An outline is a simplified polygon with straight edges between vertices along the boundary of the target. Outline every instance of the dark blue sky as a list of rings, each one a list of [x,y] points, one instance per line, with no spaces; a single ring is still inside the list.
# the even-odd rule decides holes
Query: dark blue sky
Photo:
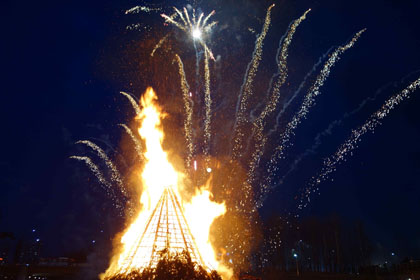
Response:
[[[136,17],[124,18],[123,11],[138,4],[134,1],[77,1],[67,3],[60,1],[17,1],[2,3],[1,29],[2,37],[1,113],[2,125],[0,168],[0,231],[13,231],[19,236],[25,236],[35,227],[44,240],[47,254],[58,255],[83,247],[97,239],[107,243],[115,231],[108,225],[121,223],[105,196],[89,187],[94,184],[82,165],[69,161],[68,157],[80,151],[73,144],[79,139],[101,138],[103,146],[111,142],[117,148],[121,131],[114,125],[129,118],[128,108],[117,97],[119,90],[130,89],[130,75],[121,81],[115,77],[125,77],[120,57],[131,44],[142,39],[143,34],[126,32],[124,26]],[[330,155],[348,135],[351,129],[359,125],[390,96],[418,77],[420,66],[419,1],[275,1],[277,5],[273,12],[272,26],[265,45],[267,58],[273,55],[279,39],[286,29],[290,21],[298,17],[308,8],[314,9],[296,34],[290,56],[291,81],[298,81],[329,47],[345,43],[354,33],[363,28],[368,29],[354,48],[348,51],[333,70],[320,98],[308,118],[296,132],[295,147],[289,151],[290,158],[310,147],[316,134],[326,128],[330,122],[352,110],[367,97],[373,96],[378,89],[390,82],[398,82],[388,87],[372,102],[338,128],[330,137],[326,137],[316,155],[310,157],[269,197],[263,213],[283,213],[285,206],[290,208],[295,194],[319,168],[323,157]],[[400,251],[405,255],[420,256],[420,227],[417,221],[420,213],[420,119],[418,115],[420,100],[418,90],[412,98],[399,105],[373,134],[367,134],[354,154],[331,176],[335,181],[321,183],[321,193],[303,214],[325,216],[336,213],[350,220],[362,220],[373,240],[390,250]],[[198,2],[198,6],[207,12],[216,8],[219,23],[236,21],[241,25],[225,32],[226,37],[215,40],[212,45],[215,54],[222,53],[225,60],[235,58],[236,44],[235,35],[241,35],[249,26],[258,31],[261,27],[255,17],[263,19],[269,1],[230,1]],[[254,39],[248,34],[243,36],[244,53],[251,55]],[[161,27],[161,17],[147,17],[148,24]],[[243,73],[245,64],[238,61],[238,73]],[[184,6],[185,2],[177,2],[178,6]],[[401,84],[401,79],[411,73]]]

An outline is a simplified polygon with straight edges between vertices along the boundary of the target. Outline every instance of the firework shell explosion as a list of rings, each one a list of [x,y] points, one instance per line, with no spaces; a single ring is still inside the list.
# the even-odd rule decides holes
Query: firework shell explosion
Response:
[[[117,124],[126,135],[120,150],[133,162],[131,168],[121,168],[94,142],[83,140],[76,143],[89,149],[105,163],[103,171],[90,157],[76,155],[71,158],[85,163],[125,218],[127,226],[115,239],[115,246],[109,266],[102,279],[117,274],[126,274],[133,270],[151,266],[157,240],[144,237],[153,225],[158,230],[163,218],[176,220],[181,226],[170,228],[166,222],[166,240],[161,247],[176,243],[177,235],[196,256],[197,262],[207,268],[217,270],[224,279],[236,278],[240,271],[249,269],[253,252],[265,243],[258,211],[278,183],[280,174],[287,176],[296,165],[283,170],[279,163],[285,159],[287,149],[291,147],[297,129],[313,108],[330,73],[342,57],[361,40],[366,28],[349,35],[349,40],[329,49],[291,94],[287,89],[289,52],[293,47],[293,38],[298,35],[299,28],[310,15],[310,9],[291,22],[285,33],[279,40],[276,56],[271,58],[277,69],[272,74],[267,85],[261,86],[257,76],[261,73],[264,50],[275,4],[268,6],[259,28],[246,28],[258,34],[241,76],[223,75],[236,66],[224,61],[211,49],[217,49],[222,39],[217,39],[223,24],[214,10],[202,12],[193,7],[155,7],[136,6],[124,13],[137,19],[138,14],[146,13],[160,20],[161,25],[154,27],[135,44],[128,46],[128,53],[135,53],[138,58],[130,57],[128,64],[141,66],[130,79],[135,93],[122,92],[118,95],[130,108],[132,116],[128,123]],[[406,87],[389,98],[363,123],[351,131],[350,135],[331,156],[325,159],[319,170],[300,191],[295,213],[299,212],[310,203],[312,195],[319,192],[319,186],[351,153],[366,133],[372,131],[402,102],[418,89],[420,82],[420,78],[411,81]],[[169,211],[155,222],[157,204]],[[292,104],[298,104],[297,109],[287,116],[288,108]],[[174,214],[170,213],[182,213],[185,222]],[[154,87],[144,91],[144,83]],[[237,84],[236,90],[227,84]],[[141,94],[140,103],[136,98]],[[270,244],[279,244],[270,240]]]

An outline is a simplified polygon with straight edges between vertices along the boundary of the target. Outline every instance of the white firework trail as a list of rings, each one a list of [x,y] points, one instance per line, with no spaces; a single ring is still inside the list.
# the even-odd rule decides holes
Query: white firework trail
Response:
[[[215,10],[214,10],[209,14],[207,15],[203,22],[202,26],[206,26],[207,24],[207,22],[210,18],[211,17],[215,14]]]
[[[300,162],[306,157],[312,154],[315,154],[317,150],[322,143],[321,138],[332,134],[333,129],[338,126],[342,124],[345,120],[358,113],[370,102],[375,101],[380,94],[391,86],[395,87],[399,84],[403,82],[414,73],[418,73],[420,71],[415,71],[403,77],[399,83],[395,82],[391,83],[388,83],[377,90],[374,95],[363,100],[355,109],[350,112],[345,113],[342,118],[335,120],[330,123],[326,129],[316,135],[314,139],[314,144],[303,153],[297,156],[289,166],[288,164],[288,171],[282,175],[282,176],[277,182],[276,186],[271,187],[275,188],[284,182],[285,178],[295,171]],[[259,199],[257,201],[258,208],[262,206],[267,194],[265,193],[260,195]]]
[[[210,160],[209,155],[210,150],[211,130],[211,108],[212,102],[210,92],[210,78],[209,61],[208,52],[206,51],[204,52],[205,58],[204,57],[205,83],[205,102],[206,108],[205,113],[204,132],[205,136],[204,139],[204,154],[207,167],[209,167]]]
[[[95,165],[89,157],[83,156],[71,156],[68,158],[73,159],[85,162],[85,163],[91,171],[101,184],[102,187],[105,191],[108,196],[109,197],[113,200],[114,206],[117,210],[120,216],[123,216],[124,212],[124,208],[122,204],[115,194],[111,184],[104,177],[102,173],[99,169],[97,165]],[[132,215],[131,202],[130,204],[129,200],[126,208],[129,215]]]
[[[325,59],[331,53],[334,48],[332,47],[324,53],[313,66],[311,70],[307,73],[300,84],[297,89],[287,101],[288,102],[285,102],[281,108],[280,112],[277,114],[275,126],[267,133],[267,136],[270,136],[277,131],[280,125],[280,121],[287,108],[292,104],[295,99],[303,89],[305,86],[308,80],[315,72]]]
[[[140,31],[142,29],[148,31],[152,30],[150,29],[152,28],[148,26],[141,23],[135,23],[137,24],[133,24],[126,26],[126,30],[135,30]]]
[[[145,6],[136,6],[134,7],[129,9],[125,11],[125,14],[136,14],[142,12],[151,13],[149,12],[156,11],[160,11],[163,9],[159,8],[153,8]]]
[[[301,209],[307,206],[310,201],[310,197],[312,193],[316,193],[320,189],[313,189],[316,187],[322,182],[329,178],[330,174],[335,171],[337,166],[344,161],[349,154],[351,156],[353,151],[357,148],[362,136],[369,132],[373,132],[377,126],[381,125],[381,120],[388,116],[389,113],[404,100],[409,98],[411,94],[420,87],[420,77],[402,91],[392,96],[387,100],[384,103],[381,108],[372,114],[363,125],[352,131],[350,137],[342,144],[339,147],[334,154],[324,160],[323,167],[318,175],[312,177],[308,187],[305,190],[301,203],[297,208]]]
[[[262,30],[260,34],[256,40],[254,49],[250,63],[248,64],[243,83],[241,87],[239,96],[238,101],[236,107],[236,112],[235,121],[233,129],[234,130],[233,137],[232,159],[236,159],[240,157],[243,149],[243,139],[244,135],[241,129],[242,125],[246,123],[246,118],[245,114],[248,107],[248,101],[253,93],[253,82],[258,70],[259,65],[262,58],[262,51],[264,40],[269,29],[271,21],[271,9],[276,5],[272,4],[267,10],[266,16]]]
[[[98,155],[105,163],[111,172],[111,180],[117,184],[121,190],[121,191],[124,195],[124,196],[128,197],[128,194],[123,183],[121,179],[120,173],[118,171],[115,166],[103,150],[98,146],[92,142],[87,140],[81,140],[76,142],[76,144],[83,144],[87,146],[96,152]]]
[[[263,133],[265,124],[266,117],[276,109],[280,98],[280,89],[286,81],[288,74],[287,61],[289,48],[297,28],[304,19],[305,21],[306,15],[310,12],[310,8],[300,17],[291,23],[285,36],[280,41],[279,47],[277,51],[276,59],[278,67],[278,71],[272,78],[273,81],[275,76],[278,76],[277,80],[273,87],[268,101],[265,107],[260,114],[258,118],[254,121],[252,131],[253,129],[253,135],[255,139],[255,144],[254,151],[251,157],[247,174],[246,184],[250,189],[255,179],[255,172],[259,164],[262,155],[264,151],[265,145],[268,139]],[[272,81],[270,81],[270,85],[269,88],[271,88]]]
[[[129,94],[125,92],[121,91],[120,94],[124,95],[130,102],[132,106],[133,110],[134,109],[136,113],[136,115],[140,115],[141,114],[141,110],[139,106],[137,101]]]
[[[186,159],[186,166],[188,170],[190,170],[192,157],[194,150],[192,130],[193,104],[189,95],[189,86],[186,77],[182,60],[181,59],[178,54],[175,55],[179,70],[181,89],[183,93],[183,99],[185,112],[184,127],[186,141],[187,145],[188,153]]]
[[[140,160],[143,161],[144,159],[143,149],[142,145],[140,141],[134,134],[132,131],[127,125],[123,124],[117,124],[121,127],[123,127],[126,132],[130,137],[132,140],[134,144],[135,149]]]
[[[112,186],[104,177],[102,173],[99,169],[97,165],[95,165],[89,157],[83,156],[70,156],[70,159],[74,159],[76,160],[85,162],[86,164],[104,188],[108,195],[113,195],[112,190]]]
[[[295,20],[290,23],[285,34],[281,38],[277,49],[276,56],[277,72],[273,74],[270,79],[266,94],[269,101],[265,106],[265,108],[260,114],[263,118],[274,110],[278,102],[280,88],[284,83],[288,75],[287,62],[289,47],[292,41],[295,32],[302,21],[306,19],[307,14],[312,10],[308,9],[302,16]],[[255,107],[251,113],[251,118],[256,119],[255,115],[254,117],[255,111],[264,103],[261,103]],[[277,82],[273,88],[273,82],[277,76]],[[249,32],[255,32],[252,28],[248,28],[253,30]]]
[[[303,102],[298,112],[294,115],[292,119],[286,126],[285,130],[280,137],[280,145],[275,150],[268,164],[268,168],[267,169],[268,175],[260,190],[262,195],[265,196],[271,188],[273,177],[278,170],[278,160],[282,158],[286,148],[292,145],[290,141],[296,129],[303,119],[306,117],[309,110],[315,103],[315,97],[321,94],[320,89],[324,84],[330,73],[331,69],[336,63],[340,59],[340,55],[352,47],[366,29],[363,29],[354,36],[348,44],[338,47],[330,56],[314,83],[305,97]]]

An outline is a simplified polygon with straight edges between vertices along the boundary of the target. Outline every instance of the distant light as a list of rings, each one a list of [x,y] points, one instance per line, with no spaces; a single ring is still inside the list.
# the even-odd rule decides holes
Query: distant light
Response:
[[[298,256],[295,252],[293,255],[294,258],[297,258]]]
[[[36,242],[39,242],[41,240],[38,238],[37,237]]]
[[[192,92],[189,92],[189,96],[192,97]]]
[[[208,173],[212,172],[212,169],[209,167],[206,169]]]
[[[32,232],[36,232],[36,229],[32,229]]]
[[[198,161],[194,160],[194,169],[196,172],[197,168],[197,162]]]
[[[92,243],[95,243],[97,241],[93,240],[92,239]]]
[[[395,253],[393,252],[390,254],[393,256],[395,256]]]
[[[201,30],[197,28],[195,28],[194,30],[193,28],[192,35],[194,39],[201,39],[201,34],[202,36]]]

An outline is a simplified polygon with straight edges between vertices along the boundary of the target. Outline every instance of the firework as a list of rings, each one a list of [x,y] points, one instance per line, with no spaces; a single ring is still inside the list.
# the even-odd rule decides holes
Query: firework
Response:
[[[192,37],[194,41],[194,47],[197,40],[204,50],[204,59],[205,101],[206,107],[204,125],[204,146],[203,150],[205,157],[206,165],[209,166],[209,157],[211,134],[211,106],[212,102],[210,92],[210,79],[209,58],[215,60],[212,52],[208,47],[205,41],[205,37],[209,33],[216,22],[207,23],[210,18],[215,12],[213,11],[202,20],[205,15],[201,13],[196,21],[195,10],[193,10],[192,21],[187,10],[184,6],[183,13],[178,9],[174,7],[175,13],[180,17],[181,21],[177,22],[174,17],[170,17],[164,14],[161,15],[165,20],[168,23],[172,24],[183,31],[189,33]],[[189,167],[191,163],[191,159],[193,150],[192,139],[187,139],[187,143],[189,150],[187,161],[187,167]],[[188,121],[189,112],[187,112],[187,117],[188,125],[184,125],[186,132],[186,137],[189,138],[191,128],[190,121]],[[186,104],[185,86],[183,82],[181,82],[181,87],[184,93],[184,104]],[[179,67],[183,66],[178,55],[177,56]],[[180,72],[181,77],[186,75],[182,75],[183,69]],[[198,65],[198,58],[197,63]]]
[[[304,88],[309,78],[312,77],[318,68],[326,59],[330,54],[334,48],[331,47],[331,48],[324,53],[313,66],[311,70],[307,73],[299,85],[297,89],[292,95],[283,105],[281,108],[280,112],[277,114],[275,126],[267,133],[267,136],[271,136],[274,133],[278,131],[280,123],[281,118],[285,112],[288,107],[292,104],[295,99],[300,93]]]
[[[120,94],[124,95],[130,102],[132,106],[132,107],[135,111],[137,116],[138,115],[139,115],[141,111],[137,101],[129,94],[125,92],[122,92],[121,90]]]
[[[170,34],[165,35],[158,43],[154,48],[151,53],[151,57],[153,57],[155,52],[156,52],[156,50],[160,48],[167,39],[169,35]]]
[[[342,124],[346,119],[356,114],[362,110],[369,102],[375,101],[380,94],[385,90],[391,86],[396,87],[397,83],[389,83],[385,85],[378,89],[372,97],[368,97],[361,102],[355,109],[350,112],[345,113],[342,118],[335,120],[330,123],[326,129],[316,135],[314,139],[314,144],[308,149],[303,153],[296,157],[296,158],[290,166],[289,169],[282,177],[279,181],[281,184],[287,176],[296,169],[297,165],[307,156],[311,154],[315,154],[317,149],[322,143],[321,138],[332,134],[333,130],[338,126]],[[414,73],[410,73],[401,80],[400,83],[404,82],[407,78]]]
[[[109,195],[113,194],[111,190],[112,190],[112,186],[104,177],[102,173],[99,169],[97,165],[95,165],[89,157],[83,156],[70,156],[71,159],[75,159],[76,160],[85,162],[88,167],[98,180],[104,188],[108,195]]]
[[[122,181],[119,173],[115,166],[102,149],[98,146],[92,142],[87,140],[80,140],[82,141],[77,141],[76,144],[83,144],[93,149],[104,162],[111,172],[111,180],[116,183],[120,188],[122,193],[123,193],[127,198],[128,194]]]
[[[331,135],[334,128],[342,124],[344,120],[354,115],[360,111],[369,101],[373,101],[387,88],[392,84],[387,84],[376,91],[373,97],[369,97],[362,101],[357,107],[357,108],[350,112],[344,114],[344,116],[340,119],[332,121],[325,130],[319,133],[315,136],[314,143],[311,147],[304,152],[297,156],[293,161],[288,167],[288,169],[281,177],[277,182],[277,186],[283,183],[286,177],[287,177],[294,171],[295,171],[300,162],[306,157],[310,155],[315,153],[318,148],[322,143],[321,138],[328,135]],[[264,201],[266,197],[266,193],[263,193],[256,202],[258,208],[262,206]],[[411,73],[402,79],[402,81],[407,77],[411,75]],[[276,188],[273,185],[272,188]]]
[[[254,181],[256,168],[257,168],[261,157],[263,153],[267,138],[263,133],[266,117],[276,109],[280,96],[280,88],[285,83],[288,73],[287,63],[288,51],[290,45],[294,34],[297,28],[305,18],[310,9],[309,9],[299,18],[292,22],[285,36],[280,41],[279,47],[277,51],[276,59],[278,67],[278,73],[274,74],[271,80],[276,76],[278,76],[277,80],[272,90],[269,100],[259,116],[254,122],[253,129],[253,134],[256,142],[249,166],[246,183],[249,189]],[[270,84],[269,88],[271,88],[272,80]]]
[[[307,115],[310,109],[315,103],[315,97],[321,94],[320,89],[324,84],[330,73],[331,69],[336,63],[340,59],[340,55],[352,47],[366,29],[363,29],[354,36],[348,44],[338,47],[330,56],[308,93],[305,97],[303,102],[298,112],[294,115],[292,119],[286,126],[285,130],[280,137],[280,145],[275,150],[275,151],[271,157],[267,170],[269,175],[262,187],[261,191],[263,195],[270,190],[274,174],[278,171],[278,160],[283,157],[284,151],[286,148],[292,145],[290,141],[296,129],[301,122]]]
[[[196,22],[195,17],[195,10],[193,13],[193,21],[191,22],[187,9],[184,6],[183,13],[181,11],[174,7],[175,12],[174,16],[168,16],[165,14],[160,14],[165,20],[166,23],[170,23],[186,33],[191,36],[195,43],[197,40],[204,49],[205,51],[209,55],[211,59],[215,60],[212,51],[208,47],[205,41],[206,37],[208,36],[212,29],[218,22],[212,22],[209,24],[207,24],[208,19],[215,14],[213,10],[205,19],[201,25],[201,18],[205,15],[201,13],[198,22]],[[177,22],[175,19],[177,14],[180,18],[182,22]]]
[[[205,137],[204,140],[204,152],[207,168],[209,165],[209,153],[210,149],[211,131],[211,106],[212,102],[210,94],[210,76],[209,63],[208,52],[205,52],[205,57],[204,62],[205,68],[205,99],[206,109],[205,113],[204,132]]]
[[[144,12],[149,13],[153,11],[161,11],[161,8],[154,8],[143,6],[136,6],[134,7],[129,9],[125,11],[125,14],[136,14],[140,12]]]
[[[179,68],[179,72],[181,85],[181,89],[183,93],[184,108],[186,116],[184,120],[184,128],[187,145],[188,152],[186,160],[186,168],[190,169],[192,157],[193,156],[194,148],[192,136],[192,117],[193,111],[192,106],[193,104],[190,98],[190,94],[189,87],[188,83],[186,79],[184,68],[181,58],[176,53],[175,57]]]
[[[241,130],[242,125],[246,123],[246,119],[245,114],[248,107],[248,100],[253,93],[253,82],[258,70],[259,64],[262,58],[262,51],[263,43],[269,28],[271,21],[271,9],[276,5],[272,4],[267,10],[266,16],[262,30],[255,43],[255,46],[251,61],[248,65],[242,86],[241,85],[240,93],[236,107],[236,115],[234,127],[234,133],[232,153],[232,158],[235,159],[241,156],[241,152],[243,147],[243,138],[244,136]]]
[[[119,126],[123,127],[127,134],[129,135],[132,140],[134,144],[135,149],[140,160],[143,161],[144,159],[142,144],[141,143],[133,133],[132,131],[127,125],[123,124],[119,124]]]
[[[99,169],[97,165],[93,163],[93,162],[89,157],[83,156],[71,156],[68,158],[73,159],[85,162],[86,166],[88,166],[89,170],[92,172],[99,182],[109,198],[113,201],[113,205],[117,211],[119,216],[123,216],[125,210],[128,215],[129,215],[133,212],[131,206],[131,204],[128,200],[125,205],[118,199],[113,188],[112,189],[112,184],[106,180],[102,173]]]
[[[419,78],[413,82],[406,88],[400,92],[392,96],[387,100],[384,103],[381,108],[372,114],[363,125],[352,131],[350,137],[342,144],[338,148],[334,154],[324,160],[323,168],[317,176],[312,177],[308,187],[305,190],[301,203],[297,208],[301,209],[307,206],[310,201],[310,194],[318,191],[320,189],[313,189],[316,187],[323,181],[327,180],[331,173],[335,171],[337,166],[345,160],[347,155],[352,155],[352,151],[358,147],[358,143],[363,135],[370,131],[374,131],[377,126],[381,125],[381,120],[388,116],[389,113],[404,100],[410,97],[410,94],[420,87],[420,78]]]

